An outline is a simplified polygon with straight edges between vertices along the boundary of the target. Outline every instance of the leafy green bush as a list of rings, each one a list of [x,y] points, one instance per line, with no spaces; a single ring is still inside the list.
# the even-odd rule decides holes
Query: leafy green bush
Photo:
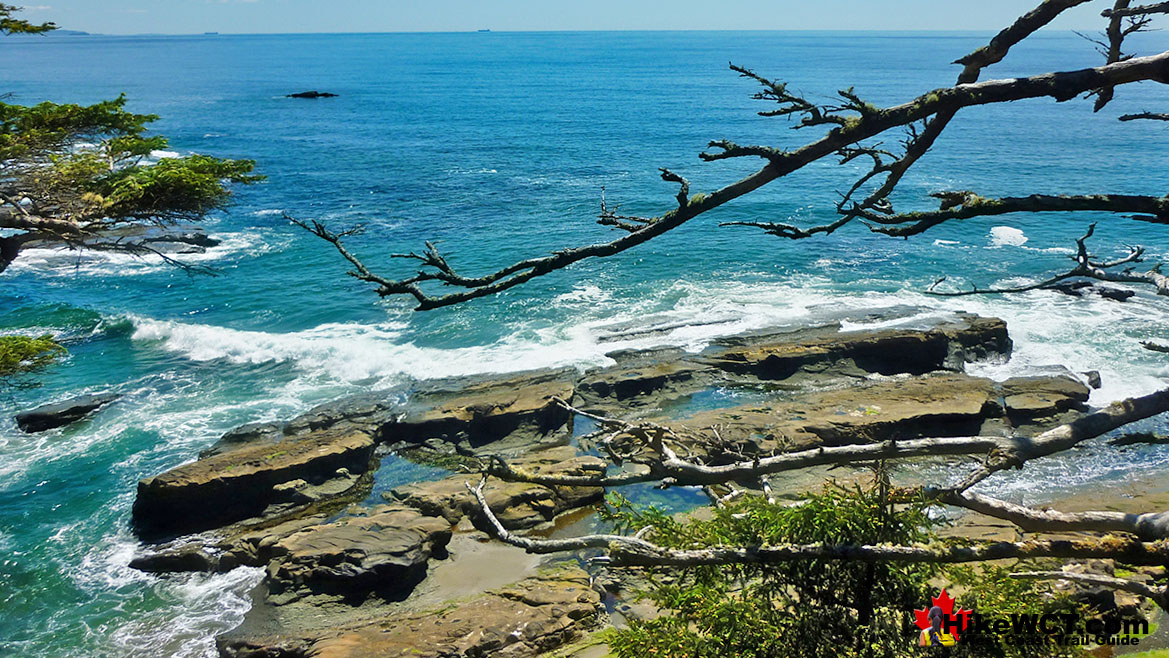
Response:
[[[35,337],[19,335],[0,336],[0,390],[29,385],[23,376],[46,367],[64,355],[67,351],[49,335]]]
[[[727,565],[683,569],[671,568],[645,569],[642,594],[665,612],[657,618],[635,621],[611,635],[610,648],[618,658],[756,658],[818,656],[842,658],[879,658],[920,655],[930,650],[919,648],[913,610],[929,607],[941,586],[960,583],[966,587],[963,604],[995,605],[1011,602],[1002,612],[1036,612],[1071,603],[1041,594],[1045,585],[1007,578],[1006,571],[992,567],[980,578],[980,567],[948,571],[937,565],[827,560],[812,560],[773,565]],[[650,526],[648,538],[660,545],[677,549],[788,544],[907,544],[940,541],[924,500],[892,504],[886,483],[874,486],[845,489],[832,485],[798,505],[772,504],[759,497],[748,497],[706,514],[680,520],[654,508],[639,509],[618,495],[611,496],[602,515],[622,531],[637,531]],[[943,649],[954,656],[1047,656],[1053,652],[998,644],[961,647]]]

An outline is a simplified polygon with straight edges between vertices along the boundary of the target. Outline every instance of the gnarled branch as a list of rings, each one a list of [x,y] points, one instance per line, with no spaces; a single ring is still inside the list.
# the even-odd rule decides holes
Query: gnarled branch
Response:
[[[763,168],[710,194],[694,196],[667,212],[646,222],[644,226],[610,242],[560,250],[545,256],[523,260],[481,277],[466,277],[443,265],[420,259],[426,267],[413,276],[397,280],[373,276],[364,279],[376,285],[379,296],[409,294],[418,301],[418,310],[442,307],[498,293],[542,275],[565,268],[586,259],[608,257],[644,243],[671,230],[704,213],[800,169],[811,163],[894,128],[965,108],[1032,98],[1049,97],[1065,102],[1087,91],[1145,80],[1169,82],[1169,52],[1154,56],[1128,59],[1100,67],[1020,78],[964,84],[935,90],[902,105],[886,108],[868,108],[843,122],[830,121],[823,109],[816,113],[776,84],[735,66],[740,73],[760,80],[770,91],[760,92],[802,112],[814,122],[824,122],[836,125],[826,135],[794,151],[775,153]],[[464,289],[444,294],[426,293],[418,284],[431,281]],[[919,140],[917,149],[924,153],[931,140]]]
[[[1169,278],[1159,272],[1159,265],[1146,272],[1135,272],[1130,267],[1118,273],[1110,270],[1123,265],[1140,262],[1144,250],[1140,247],[1131,248],[1127,256],[1112,261],[1100,262],[1093,260],[1086,247],[1086,240],[1092,236],[1096,225],[1092,223],[1085,235],[1077,240],[1077,252],[1074,258],[1076,265],[1069,271],[1057,274],[1038,282],[1021,286],[985,289],[973,288],[969,290],[951,291],[937,291],[932,288],[946,279],[940,277],[925,293],[937,296],[965,296],[977,294],[993,294],[1016,293],[1042,289],[1055,289],[1064,281],[1077,278],[1097,280],[1106,282],[1142,284],[1152,285],[1159,295],[1169,295]]]

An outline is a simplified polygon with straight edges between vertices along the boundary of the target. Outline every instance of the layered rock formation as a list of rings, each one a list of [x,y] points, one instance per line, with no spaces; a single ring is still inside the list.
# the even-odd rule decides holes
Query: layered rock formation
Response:
[[[437,560],[461,558],[448,547],[484,524],[468,489],[480,476],[463,473],[391,488],[384,505],[367,501],[380,456],[388,453],[437,455],[454,465],[487,455],[503,455],[525,471],[581,475],[604,472],[606,461],[583,453],[573,441],[574,418],[557,400],[609,415],[634,416],[696,429],[718,425],[721,442],[690,446],[697,458],[714,462],[805,447],[913,437],[1026,432],[1065,420],[1084,408],[1089,389],[1067,373],[996,382],[963,374],[966,361],[1009,357],[1010,341],[1003,321],[960,314],[922,326],[843,330],[839,324],[737,336],[718,340],[697,354],[670,348],[614,352],[612,365],[587,372],[547,370],[416,384],[409,394],[372,392],[323,405],[287,422],[245,425],[225,435],[196,461],[140,482],[134,513],[135,526],[144,540],[179,539],[146,547],[133,565],[146,571],[227,570],[240,565],[263,566],[266,574],[253,617],[270,618],[266,625],[251,624],[220,645],[225,656],[336,656],[397,655],[407,646],[432,656],[536,655],[572,637],[596,618],[598,599],[581,574],[535,577],[437,611],[421,612],[411,607]],[[548,487],[491,480],[484,491],[490,506],[508,529],[548,531],[560,515],[597,503],[605,492],[597,487]],[[712,391],[729,401],[712,405]]]
[[[247,445],[188,464],[140,482],[133,512],[136,529],[145,539],[193,533],[244,520],[276,518],[305,509],[313,503],[338,497],[353,490],[369,468],[374,446],[372,438],[363,431],[321,431],[287,438],[277,444]]]
[[[504,656],[511,658],[533,657],[571,641],[596,624],[598,615],[603,612],[600,593],[590,586],[588,574],[575,566],[548,571],[453,606],[318,632],[304,637],[224,638],[219,642],[221,654],[228,658],[378,658],[389,656],[411,656],[421,658]]]

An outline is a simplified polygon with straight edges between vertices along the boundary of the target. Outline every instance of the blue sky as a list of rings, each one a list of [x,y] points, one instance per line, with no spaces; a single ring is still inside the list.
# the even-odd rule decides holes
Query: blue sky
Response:
[[[597,0],[565,2],[546,0],[267,0],[32,0],[24,3],[28,20],[52,20],[65,28],[104,33],[198,33],[209,31],[232,33],[447,31],[464,31],[485,28],[496,30],[792,29],[905,30],[998,30],[1035,5],[1037,0],[863,0],[679,0],[663,1],[625,0]],[[1101,3],[1093,2],[1073,10],[1052,27],[1056,29],[1101,29]]]

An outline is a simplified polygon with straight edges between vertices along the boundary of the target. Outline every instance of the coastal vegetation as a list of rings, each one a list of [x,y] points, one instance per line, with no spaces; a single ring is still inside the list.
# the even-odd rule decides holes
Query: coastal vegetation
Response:
[[[55,341],[51,334],[36,337],[17,335],[0,336],[0,391],[33,385],[28,376],[55,362],[65,355],[65,348]]]
[[[669,613],[616,632],[610,646],[620,655],[720,656],[813,655],[828,647],[846,656],[907,656],[903,627],[885,625],[879,610],[905,610],[911,599],[924,600],[925,582],[946,577],[941,565],[1019,560],[1007,574],[990,567],[963,572],[971,589],[1001,603],[1010,597],[988,592],[993,582],[1023,581],[1005,587],[1046,606],[1073,607],[1073,600],[1032,583],[1053,580],[1132,593],[1169,611],[1164,571],[1152,580],[1062,569],[1070,562],[1102,559],[1129,566],[1166,567],[1165,542],[1169,537],[1165,513],[1068,512],[1024,506],[974,492],[977,485],[1035,459],[1061,453],[1118,428],[1169,411],[1169,389],[1124,401],[1033,436],[907,439],[797,451],[728,454],[717,424],[695,433],[643,420],[605,416],[561,402],[568,410],[601,426],[594,435],[618,474],[569,476],[533,474],[494,457],[485,462],[482,481],[473,491],[497,538],[531,552],[599,551],[605,565],[665,572],[668,579],[649,588],[649,596]],[[927,91],[900,105],[882,107],[860,97],[851,86],[838,92],[837,103],[818,104],[779,81],[732,63],[731,70],[761,87],[753,98],[775,105],[759,115],[797,120],[796,128],[823,132],[797,150],[716,140],[699,157],[707,162],[746,158],[764,161],[758,171],[707,194],[691,194],[691,181],[664,167],[660,178],[678,187],[675,206],[653,216],[623,215],[602,201],[598,222],[623,234],[610,242],[561,249],[480,274],[464,274],[430,241],[423,251],[394,255],[420,266],[405,276],[380,275],[343,244],[352,229],[335,231],[320,221],[292,221],[335,247],[351,267],[348,275],[372,285],[380,297],[410,297],[422,311],[489,297],[588,259],[610,257],[651,241],[693,219],[815,163],[835,158],[842,165],[866,164],[860,176],[846,181],[832,221],[814,226],[755,220],[724,222],[784,239],[807,240],[859,224],[878,234],[909,239],[945,223],[1016,213],[1109,213],[1148,225],[1169,225],[1169,198],[1162,194],[1060,193],[1043,190],[1025,197],[994,197],[985,191],[945,190],[934,193],[938,208],[906,211],[894,207],[913,203],[895,195],[899,184],[961,114],[981,106],[1047,97],[1059,102],[1091,98],[1093,112],[1104,111],[1122,86],[1144,81],[1169,84],[1169,51],[1140,57],[1126,51],[1126,40],[1169,11],[1169,3],[1138,6],[1118,0],[1102,12],[1105,32],[1096,43],[1105,61],[1098,67],[997,80],[979,80],[1015,47],[1067,11],[1090,0],[1046,0],[956,63],[962,67],[954,86]],[[520,536],[495,518],[484,488],[492,478],[551,487],[618,487],[640,482],[704,487],[717,510],[714,519],[682,521],[619,501],[608,517],[617,524],[614,533],[559,539]],[[981,455],[981,462],[951,484],[897,488],[879,475],[875,488],[823,494],[807,492],[790,508],[770,497],[767,477],[816,465],[854,465],[940,454]],[[1146,252],[1137,245],[1119,259],[1099,259],[1088,247],[1095,223],[1075,243],[1074,267],[1020,286],[939,288],[953,273],[942,275],[926,293],[945,296],[1013,293],[1107,282],[1149,286],[1159,294],[1169,294],[1169,279],[1156,267],[1137,269]],[[1032,539],[989,541],[944,539],[932,533],[926,510],[945,506],[961,508],[1011,523]],[[1014,649],[997,644],[963,648],[973,655],[1076,655],[1078,647]],[[875,140],[902,132],[900,151]],[[1119,116],[1120,121],[1161,120],[1161,114]],[[1066,540],[1067,532],[1088,533]]]
[[[230,197],[228,183],[257,183],[253,161],[224,159],[198,154],[176,157],[162,151],[169,145],[165,137],[146,134],[147,126],[159,117],[126,111],[126,96],[87,106],[46,102],[31,106],[0,103],[0,228],[12,230],[0,240],[0,273],[30,244],[158,256],[179,267],[190,267],[144,242],[126,239],[135,230],[197,221],[210,211],[224,206]]]
[[[13,16],[21,9],[16,6],[0,3],[0,33],[7,34],[41,34],[56,29],[56,25],[50,22],[36,24]]]
[[[145,240],[134,239],[149,229],[165,229],[183,222],[197,222],[208,212],[228,204],[230,183],[251,184],[263,179],[253,173],[254,162],[195,154],[184,156],[163,152],[169,146],[166,137],[146,134],[156,115],[127,112],[125,95],[90,105],[44,102],[29,107],[0,101],[0,275],[29,246],[126,253],[138,256],[154,255],[177,267],[191,271],[208,271],[175,258]],[[50,336],[13,336],[0,336],[0,390],[31,384],[28,375],[49,365],[66,351]],[[34,24],[14,16],[21,8],[0,3],[0,34],[41,34],[58,29],[54,23]]]
[[[845,657],[910,656],[922,653],[905,628],[906,612],[921,608],[938,593],[930,583],[959,584],[962,605],[1005,614],[1038,615],[1081,612],[1084,607],[1067,595],[1057,595],[1043,585],[1010,577],[1010,569],[949,567],[927,563],[909,564],[814,560],[806,563],[710,565],[683,570],[649,569],[643,595],[669,614],[637,621],[612,632],[607,642],[615,657],[632,658],[649,655],[676,658],[754,658],[813,655],[815,647],[831,646],[834,655]],[[862,545],[941,542],[937,529],[943,523],[930,515],[930,502],[923,498],[896,505],[883,467],[878,467],[869,486],[828,484],[824,491],[807,493],[799,505],[777,505],[763,497],[747,496],[717,508],[710,519],[680,521],[655,509],[635,506],[616,495],[605,513],[620,529],[654,536],[673,548],[799,544]],[[975,650],[959,643],[950,653],[963,656],[1079,656],[1080,648],[1050,645],[1013,645],[1004,638],[990,638]]]
[[[205,213],[224,206],[230,197],[229,184],[251,184],[263,179],[253,173],[254,161],[167,153],[168,141],[164,136],[147,134],[148,126],[159,117],[126,111],[126,96],[89,105],[48,102],[27,106],[0,102],[0,229],[8,229],[0,239],[0,274],[16,259],[20,251],[31,244],[156,256],[183,269],[195,269],[144,242],[127,238],[150,227],[168,227],[201,219]],[[52,22],[37,25],[12,17],[20,8],[0,3],[0,32],[41,34],[57,28]]]

